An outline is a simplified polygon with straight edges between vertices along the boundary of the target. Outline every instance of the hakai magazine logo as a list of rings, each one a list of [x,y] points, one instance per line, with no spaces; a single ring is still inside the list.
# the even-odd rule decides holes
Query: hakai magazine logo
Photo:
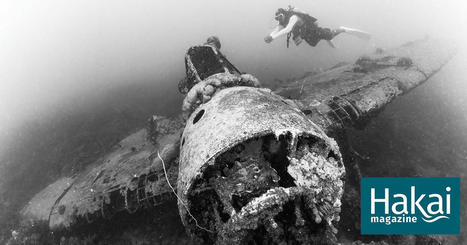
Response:
[[[460,234],[460,178],[384,178],[370,177],[372,178],[361,178],[361,234]]]

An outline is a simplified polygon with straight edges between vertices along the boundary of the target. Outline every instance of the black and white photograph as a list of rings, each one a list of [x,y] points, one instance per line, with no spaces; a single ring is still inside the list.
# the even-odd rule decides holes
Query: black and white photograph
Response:
[[[467,47],[467,2],[460,0],[252,0],[0,0],[0,245],[194,245],[201,244],[296,245],[300,244],[385,245],[454,245],[467,243]]]

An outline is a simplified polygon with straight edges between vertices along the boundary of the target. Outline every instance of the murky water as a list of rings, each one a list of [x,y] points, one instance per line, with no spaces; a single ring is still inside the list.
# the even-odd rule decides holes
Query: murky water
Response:
[[[462,191],[467,191],[467,183],[464,178],[467,171],[467,99],[467,77],[464,68],[467,60],[465,52],[459,54],[438,73],[425,83],[387,106],[383,112],[369,123],[364,130],[349,130],[350,142],[352,146],[364,159],[356,158],[363,176],[398,176],[443,177],[448,176],[461,177]],[[113,133],[117,135],[104,143],[108,144],[123,137],[135,129],[144,125],[145,118],[155,110],[167,115],[175,114],[180,110],[170,110],[166,103],[181,103],[177,97],[165,100],[150,99],[154,94],[148,91],[149,86],[122,88],[99,102],[105,104],[102,108],[85,108],[70,119],[56,123],[60,129],[55,132],[64,137],[70,137],[70,146],[84,144],[75,137],[86,139],[86,135],[70,135],[70,130],[77,130],[76,127],[89,133],[94,132],[104,139]],[[94,234],[87,237],[88,241],[116,242],[120,240],[133,241],[161,242],[171,244],[188,243],[189,240],[180,221],[175,202],[150,211],[141,211],[134,215],[123,216],[111,223],[103,223],[81,228],[79,234]],[[51,167],[43,159],[42,165],[33,165],[34,161],[21,167],[33,169],[32,173],[23,169],[20,173],[24,178],[20,181],[13,179],[10,184],[20,183],[26,190],[18,193],[16,188],[6,193],[16,197],[12,202],[23,203],[33,194],[57,176],[78,171],[82,166],[76,163],[86,159],[70,152],[70,156],[64,156],[64,160],[71,160]],[[44,158],[42,151],[55,144],[53,138],[43,140],[44,146],[33,149],[39,157]],[[465,236],[451,236],[447,238],[448,244],[459,244],[466,241]],[[54,129],[45,127],[44,132],[27,135],[33,138]],[[461,195],[461,206],[467,205],[466,195]],[[462,208],[462,222],[467,221],[467,213]],[[15,207],[4,206],[5,211],[11,214]],[[45,166],[49,166],[40,174],[33,174]],[[15,222],[11,220],[5,224],[14,228]],[[76,120],[77,126],[70,126],[72,120]],[[352,235],[358,239],[366,239],[356,234]],[[31,145],[24,145],[22,149],[30,149]],[[97,148],[89,145],[91,151]],[[32,156],[26,154],[25,159]],[[91,154],[89,161],[94,158]],[[84,152],[88,150],[79,148]]]
[[[12,90],[0,90],[7,103],[0,103],[0,124],[7,122],[15,125],[15,130],[0,130],[0,140],[5,136],[13,141],[0,145],[0,153],[8,152],[0,158],[0,243],[6,241],[18,224],[17,212],[32,196],[57,178],[77,173],[108,151],[115,143],[143,126],[150,114],[175,115],[179,113],[182,97],[177,91],[177,82],[184,76],[183,55],[187,47],[203,42],[206,37],[214,34],[220,36],[224,53],[240,70],[254,74],[267,86],[269,81],[301,76],[304,72],[317,71],[341,61],[349,61],[373,49],[373,45],[392,46],[452,27],[447,33],[459,31],[456,15],[466,17],[452,3],[446,8],[439,8],[440,3],[425,1],[405,2],[364,0],[345,3],[338,1],[312,1],[310,6],[299,1],[296,6],[313,11],[324,26],[352,25],[370,31],[376,38],[375,42],[370,44],[347,38],[339,38],[336,42],[338,49],[331,49],[325,44],[312,48],[304,45],[287,49],[283,38],[268,46],[261,40],[268,31],[268,23],[277,7],[285,7],[281,0],[267,5],[262,2],[232,1],[219,7],[216,1],[212,0],[206,5],[195,4],[194,8],[178,9],[179,15],[193,21],[189,27],[182,17],[171,27],[163,26],[163,36],[156,30],[168,17],[160,13],[159,2],[147,1],[142,5],[129,7],[122,3],[107,12],[109,6],[102,4],[102,10],[94,11],[94,4],[80,3],[70,7],[54,5],[54,1],[40,2],[24,8],[16,5],[10,17],[1,17],[0,34],[7,33],[0,38],[0,77],[2,82],[22,85]],[[359,154],[369,158],[358,159],[363,176],[448,176],[461,177],[461,192],[467,191],[467,57],[465,49],[428,82],[396,100],[362,130],[349,130],[350,143]],[[83,228],[83,232],[92,231],[102,235],[99,239],[114,242],[120,238],[132,241],[143,240],[176,244],[188,242],[174,202],[157,209],[124,217],[117,221]],[[449,244],[467,243],[467,214],[463,207],[461,229],[463,237],[449,236]],[[467,195],[461,195],[461,207],[467,206]],[[162,9],[177,9],[177,4],[169,4]],[[22,21],[25,15],[32,16],[27,23]],[[0,13],[9,12],[0,7]],[[232,11],[225,15],[225,8]],[[89,27],[82,23],[87,19]]]
[[[383,112],[361,131],[353,130],[350,133],[353,148],[363,155],[370,158],[366,160],[359,160],[363,176],[410,177],[461,177],[461,207],[467,206],[467,196],[462,194],[467,191],[466,174],[467,170],[467,72],[465,68],[467,64],[467,57],[465,52],[460,52],[442,70],[431,78],[424,84],[416,88],[408,94],[399,98],[387,106]],[[466,229],[467,215],[465,208],[461,208],[461,233],[463,237],[450,237],[450,244],[462,244],[466,242]]]

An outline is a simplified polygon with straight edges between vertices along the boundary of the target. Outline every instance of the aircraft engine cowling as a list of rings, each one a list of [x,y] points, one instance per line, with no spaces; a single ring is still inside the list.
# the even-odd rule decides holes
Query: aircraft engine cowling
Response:
[[[211,100],[195,109],[188,119],[181,140],[179,175],[177,188],[179,199],[178,205],[182,221],[193,238],[202,243],[234,244],[263,240],[275,243],[296,241],[303,243],[326,240],[330,243],[334,242],[336,230],[335,225],[339,218],[345,171],[341,154],[335,141],[329,137],[291,102],[273,93],[269,89],[239,86],[224,89],[217,92]]]

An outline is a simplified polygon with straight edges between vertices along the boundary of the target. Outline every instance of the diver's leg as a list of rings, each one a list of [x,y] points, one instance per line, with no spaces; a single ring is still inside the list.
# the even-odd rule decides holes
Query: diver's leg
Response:
[[[331,39],[331,40],[335,37],[341,33],[345,32],[345,30],[340,28],[336,28],[338,29],[331,30],[331,35],[330,33]]]
[[[339,27],[339,28],[332,30],[329,28],[319,28],[319,36],[322,40],[326,40],[329,45],[334,48],[336,47],[332,41],[333,37],[334,38],[341,33],[346,33],[357,37],[361,39],[368,40],[371,38],[370,34],[366,32],[356,29],[344,27]]]
[[[332,38],[345,31],[340,29],[332,30],[329,28],[324,28],[318,27],[318,29],[317,33],[319,37],[320,40],[326,40],[329,46],[333,47],[331,48],[336,48],[335,44],[332,42]]]
[[[345,30],[340,28],[332,30],[329,28],[319,28],[319,36],[321,39],[329,41],[333,39],[333,38],[341,33],[345,32]]]
[[[345,32],[346,33],[354,36],[364,40],[369,40],[371,37],[372,36],[368,33],[364,31],[358,29],[345,27],[342,26],[335,30],[339,30],[339,33]]]

